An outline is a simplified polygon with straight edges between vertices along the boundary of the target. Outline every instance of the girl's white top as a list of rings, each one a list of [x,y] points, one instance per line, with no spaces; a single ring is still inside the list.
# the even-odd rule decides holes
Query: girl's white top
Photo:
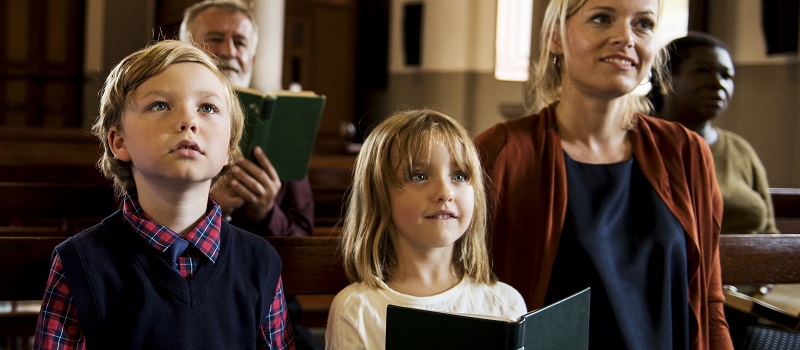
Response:
[[[384,283],[379,281],[380,288],[372,288],[362,283],[354,283],[346,287],[336,295],[331,306],[325,337],[326,349],[385,349],[386,319],[386,309],[389,304],[442,312],[492,316],[510,320],[516,320],[527,312],[523,298],[513,287],[501,282],[490,285],[474,282],[468,278],[464,278],[454,287],[442,293],[426,297],[417,297],[399,293],[391,289]]]

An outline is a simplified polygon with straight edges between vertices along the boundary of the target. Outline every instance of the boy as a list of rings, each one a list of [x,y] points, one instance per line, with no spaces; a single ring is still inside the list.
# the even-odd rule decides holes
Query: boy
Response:
[[[122,347],[155,349],[234,348],[294,349],[293,337],[286,318],[280,275],[281,261],[274,249],[263,239],[234,227],[221,218],[219,205],[209,197],[210,189],[241,155],[238,145],[243,127],[243,115],[237,99],[223,74],[206,54],[191,45],[173,41],[162,41],[126,57],[110,72],[103,89],[99,116],[93,128],[105,150],[97,164],[104,175],[114,180],[116,190],[123,198],[123,208],[96,225],[74,236],[56,247],[37,327],[35,348],[117,348]]]

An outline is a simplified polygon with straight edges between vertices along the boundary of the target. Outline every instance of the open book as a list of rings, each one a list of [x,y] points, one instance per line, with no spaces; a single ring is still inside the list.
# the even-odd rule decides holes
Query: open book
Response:
[[[280,91],[265,93],[255,89],[234,87],[245,112],[245,127],[240,145],[245,157],[254,162],[253,151],[256,145],[261,147],[283,181],[298,181],[305,177],[308,167],[326,98],[311,91],[294,92]]]
[[[588,348],[589,334],[590,289],[588,288],[569,297],[540,309],[529,312],[515,321],[504,320],[476,315],[468,315],[438,312],[389,305],[387,309],[386,342],[386,350],[401,349],[552,349],[567,350]]]

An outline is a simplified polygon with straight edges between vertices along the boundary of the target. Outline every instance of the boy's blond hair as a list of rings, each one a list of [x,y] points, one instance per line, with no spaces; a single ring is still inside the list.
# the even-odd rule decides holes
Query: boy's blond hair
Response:
[[[543,108],[561,99],[561,92],[562,80],[560,69],[564,59],[563,55],[555,55],[552,51],[552,44],[556,37],[562,43],[566,43],[565,24],[566,20],[579,11],[588,0],[551,0],[546,10],[541,31],[539,57],[531,66],[529,78],[526,84],[527,89],[524,102],[527,114],[537,113]],[[628,104],[623,123],[626,129],[632,128],[635,122],[634,113],[649,113],[652,109],[652,104],[647,97],[628,93]],[[653,85],[664,86],[666,70],[667,51],[663,48],[657,51],[651,70],[651,80],[657,82]],[[658,0],[658,22],[660,22],[664,0]]]
[[[91,130],[102,144],[103,153],[97,163],[98,167],[106,177],[113,180],[117,194],[122,196],[135,188],[131,163],[117,159],[112,152],[108,138],[109,131],[113,126],[122,131],[122,119],[125,111],[132,102],[131,97],[135,89],[148,79],[163,72],[166,68],[175,63],[190,62],[201,64],[213,72],[223,85],[227,95],[226,102],[228,106],[231,120],[228,162],[212,180],[212,186],[222,176],[226,175],[236,160],[240,159],[242,155],[238,145],[241,138],[244,122],[244,115],[238,99],[224,74],[218,68],[214,60],[202,51],[193,45],[172,40],[165,40],[153,44],[128,56],[118,63],[108,76],[101,91],[99,115]]]
[[[457,240],[454,247],[453,266],[460,275],[469,277],[479,283],[494,283],[497,279],[491,270],[486,242],[487,206],[483,180],[483,173],[477,153],[470,136],[460,124],[451,118],[436,111],[425,109],[397,113],[379,124],[367,137],[355,163],[353,184],[349,196],[344,222],[342,244],[344,269],[351,282],[361,282],[377,288],[377,280],[386,281],[391,278],[390,272],[397,262],[389,233],[393,226],[389,195],[390,190],[401,188],[405,179],[398,178],[397,173],[410,174],[414,169],[429,162],[432,149],[438,141],[445,146],[456,163],[467,175],[475,194],[473,217],[464,235]]]

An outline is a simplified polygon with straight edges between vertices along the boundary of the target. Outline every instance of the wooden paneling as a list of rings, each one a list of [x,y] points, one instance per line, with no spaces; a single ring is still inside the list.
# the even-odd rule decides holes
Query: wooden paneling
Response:
[[[327,97],[325,109],[321,120],[317,139],[339,139],[341,123],[353,123],[355,110],[356,51],[357,7],[354,1],[287,1],[286,6],[283,75],[283,85],[287,86],[294,81],[300,82],[304,90],[312,90]]]
[[[83,28],[85,0],[7,0],[1,6],[0,45],[0,106],[0,127],[48,127],[52,128],[81,127],[81,107],[83,83],[82,71],[83,53]]]

